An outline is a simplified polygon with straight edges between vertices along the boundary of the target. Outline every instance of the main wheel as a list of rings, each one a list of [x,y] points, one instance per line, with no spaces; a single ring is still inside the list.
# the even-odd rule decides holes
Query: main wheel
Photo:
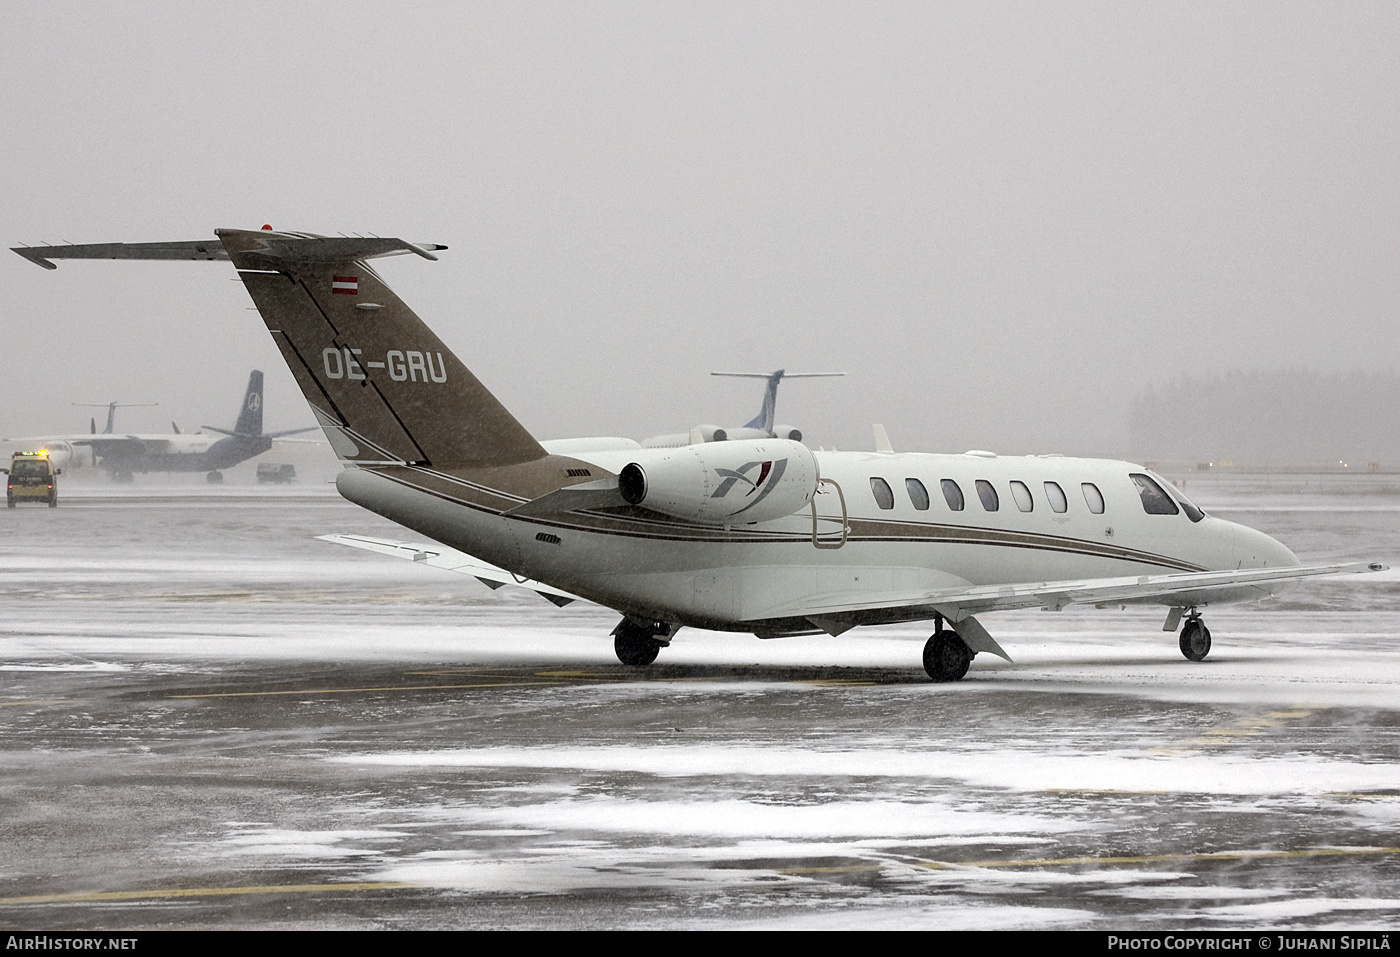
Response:
[[[629,619],[624,619],[613,632],[615,640],[615,652],[618,659],[623,664],[636,667],[646,666],[654,662],[658,656],[661,646],[647,629],[638,626]]]
[[[219,484],[223,482],[223,476],[221,472],[217,471],[212,471],[207,474],[206,479],[209,484]]]
[[[923,664],[928,675],[934,682],[947,682],[960,680],[967,674],[972,656],[969,648],[955,632],[940,630],[928,639],[923,651]]]
[[[16,507],[14,498],[12,494],[7,494],[7,508],[14,508]]]
[[[1193,618],[1188,620],[1182,629],[1179,641],[1179,646],[1182,653],[1188,660],[1199,661],[1206,658],[1211,648],[1211,638],[1209,630],[1199,618]]]
[[[50,493],[47,501],[50,508],[56,508],[58,503],[56,491]]]

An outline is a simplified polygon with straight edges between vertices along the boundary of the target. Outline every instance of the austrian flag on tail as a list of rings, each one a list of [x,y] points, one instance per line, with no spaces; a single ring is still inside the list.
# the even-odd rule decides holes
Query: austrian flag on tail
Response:
[[[335,294],[357,295],[358,289],[358,280],[356,276],[346,276],[336,275],[332,277],[332,292]]]

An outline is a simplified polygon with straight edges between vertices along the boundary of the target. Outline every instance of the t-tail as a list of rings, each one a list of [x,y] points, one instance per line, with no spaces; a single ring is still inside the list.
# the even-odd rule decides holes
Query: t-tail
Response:
[[[323,238],[297,234],[225,229],[217,232],[273,338],[341,460],[355,464],[404,463],[445,468],[484,468],[529,462],[546,456],[540,445],[365,261],[373,257],[411,251],[433,258],[429,250],[399,240]]]
[[[358,465],[409,464],[444,469],[483,469],[533,463],[548,453],[366,263],[373,258],[412,253],[431,260],[439,246],[418,245],[399,239],[371,237],[328,237],[274,230],[217,230],[218,241],[95,244],[15,248],[15,252],[48,269],[56,259],[231,260],[295,378],[341,460]],[[252,429],[247,402],[255,395],[252,381],[236,430]]]
[[[117,408],[126,407],[153,406],[159,403],[129,403],[112,402],[108,403],[71,403],[75,406],[84,407],[107,408],[106,426],[101,434],[109,435],[114,433],[115,412]],[[91,418],[91,434],[98,434],[95,418]]]
[[[779,435],[775,430],[776,397],[780,382],[785,378],[839,377],[845,373],[787,373],[781,369],[768,374],[748,373],[711,372],[713,376],[745,378],[762,378],[767,380],[762,404],[759,414],[742,428],[757,430],[769,436]]]

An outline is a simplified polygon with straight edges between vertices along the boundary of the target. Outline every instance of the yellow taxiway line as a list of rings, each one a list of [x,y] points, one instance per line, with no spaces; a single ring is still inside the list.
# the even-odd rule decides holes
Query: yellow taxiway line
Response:
[[[24,904],[74,903],[137,900],[171,899],[271,894],[319,893],[351,891],[356,892],[413,888],[423,885],[400,882],[361,882],[282,885],[258,885],[234,887],[156,889],[139,891],[77,892],[0,898],[0,906]]]

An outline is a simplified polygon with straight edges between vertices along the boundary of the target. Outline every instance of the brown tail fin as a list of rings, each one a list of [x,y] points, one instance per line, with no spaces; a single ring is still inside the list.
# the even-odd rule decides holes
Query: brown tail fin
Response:
[[[408,251],[430,256],[424,249],[396,240],[333,239],[263,231],[219,230],[218,234],[309,403],[317,413],[338,455],[348,463],[404,462],[442,467],[491,467],[531,461],[545,456],[545,450],[364,261],[372,256]]]

